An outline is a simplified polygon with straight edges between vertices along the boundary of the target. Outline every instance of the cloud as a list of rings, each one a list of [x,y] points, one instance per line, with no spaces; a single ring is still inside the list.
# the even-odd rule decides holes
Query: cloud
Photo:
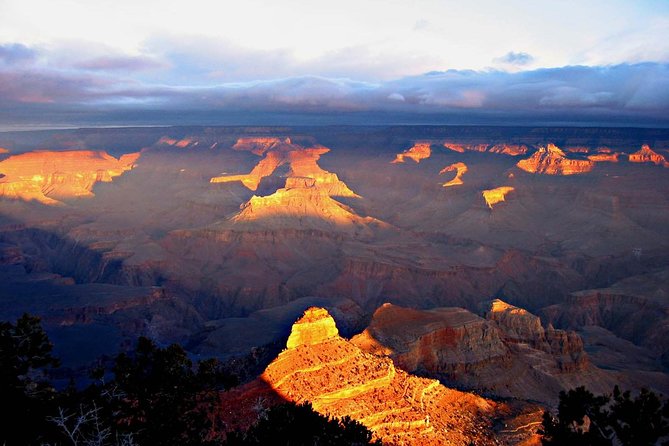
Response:
[[[516,52],[510,51],[503,56],[498,58],[494,59],[494,62],[518,66],[525,66],[530,64],[535,61],[533,56],[525,52]]]
[[[0,44],[0,63],[9,64],[23,63],[31,61],[35,59],[37,55],[37,51],[25,45],[18,43],[8,43],[6,44]]]
[[[287,52],[244,52],[233,46],[221,48],[205,46],[194,52],[195,39],[168,49],[164,42],[139,55],[122,55],[110,53],[97,57],[71,57],[50,63],[43,49],[38,50],[17,44],[0,46],[0,96],[0,117],[7,122],[20,116],[35,117],[45,121],[61,118],[65,110],[84,116],[92,110],[115,113],[132,120],[126,124],[142,123],[142,114],[150,110],[159,122],[160,113],[217,113],[242,111],[248,116],[261,113],[301,113],[338,116],[353,116],[357,113],[385,114],[393,113],[419,120],[429,116],[456,116],[464,122],[496,118],[521,123],[533,123],[541,120],[579,123],[590,122],[662,123],[669,126],[669,64],[659,63],[622,64],[611,66],[571,66],[510,72],[494,70],[449,70],[383,80],[369,80],[364,69],[356,76],[350,66],[365,51],[360,49],[328,56],[332,60],[339,60],[339,70],[333,63],[321,74],[299,75],[292,74],[312,65],[304,63],[296,70],[297,59]],[[34,62],[26,63],[5,63],[9,60]],[[248,68],[256,60],[258,71]],[[255,74],[257,79],[244,79]]]
[[[105,56],[88,59],[75,63],[74,67],[86,70],[99,71],[139,71],[156,69],[161,68],[166,68],[167,64],[150,57],[138,56],[122,56]]]

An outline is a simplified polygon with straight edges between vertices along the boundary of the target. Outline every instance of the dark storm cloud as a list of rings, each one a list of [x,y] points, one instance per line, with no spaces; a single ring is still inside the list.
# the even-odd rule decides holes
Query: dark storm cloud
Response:
[[[501,57],[494,59],[495,62],[513,65],[519,66],[523,66],[531,64],[534,60],[533,56],[525,52],[515,52],[511,51]]]
[[[72,63],[51,66],[44,62],[18,63],[37,58],[35,50],[19,45],[3,45],[0,53],[0,103],[1,119],[10,120],[16,116],[27,116],[45,123],[67,110],[78,110],[83,114],[91,110],[132,111],[133,123],[141,123],[142,110],[151,110],[154,115],[184,112],[213,113],[242,111],[246,113],[316,113],[343,116],[347,113],[399,113],[403,116],[450,115],[465,121],[470,117],[493,117],[524,122],[555,119],[572,122],[647,122],[669,124],[669,65],[657,63],[629,64],[600,67],[573,66],[517,72],[452,70],[383,81],[361,81],[341,76],[324,75],[294,76],[282,65],[293,59],[287,54],[256,54],[262,62],[257,70],[265,79],[240,82],[220,81],[215,74],[220,69],[249,73],[250,55],[222,48],[219,60],[228,60],[218,66],[207,65],[205,56],[177,48],[168,54],[134,57],[98,57]],[[184,57],[175,73],[172,63],[181,53]],[[190,77],[199,79],[199,83],[186,84]],[[39,114],[33,113],[39,105]],[[215,50],[208,47],[203,52]]]

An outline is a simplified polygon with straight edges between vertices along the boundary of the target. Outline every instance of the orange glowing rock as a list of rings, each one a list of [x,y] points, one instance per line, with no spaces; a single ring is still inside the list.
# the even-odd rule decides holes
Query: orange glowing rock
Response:
[[[232,217],[231,221],[237,223],[248,223],[259,222],[270,223],[274,227],[280,226],[295,227],[303,224],[322,227],[326,229],[330,227],[339,227],[343,229],[356,226],[363,226],[375,222],[380,224],[381,222],[370,217],[360,217],[349,208],[330,197],[326,188],[319,188],[314,178],[304,177],[288,177],[286,181],[286,186],[267,196],[254,196],[240,207],[240,212]]]
[[[162,144],[172,146],[179,148],[185,148],[190,146],[194,146],[198,145],[198,141],[191,138],[184,138],[179,140],[165,136],[158,141],[158,144]]]
[[[505,186],[501,187],[498,187],[494,189],[482,191],[483,198],[490,209],[492,209],[495,204],[506,201],[505,200],[506,195],[514,190],[514,188],[509,186]]]
[[[431,155],[431,148],[429,142],[417,142],[410,148],[402,153],[396,155],[396,158],[390,163],[404,163],[406,158],[411,159],[417,163],[419,163],[423,159],[428,159]]]
[[[594,167],[594,162],[589,160],[584,160],[568,159],[563,151],[553,144],[548,144],[548,146],[539,148],[530,158],[521,160],[515,165],[526,172],[553,175],[569,175],[585,173],[589,172]]]
[[[617,163],[619,160],[619,154],[615,153],[600,153],[596,154],[590,155],[586,158],[591,161],[596,162],[612,162]]]
[[[466,444],[472,442],[486,444],[492,443],[491,420],[500,407],[495,403],[475,395],[447,388],[435,380],[416,377],[396,368],[391,359],[365,353],[357,346],[339,336],[334,321],[327,311],[321,308],[310,308],[293,326],[287,347],[267,368],[260,378],[284,399],[298,403],[309,401],[319,413],[338,417],[349,416],[365,425],[386,444],[421,445]],[[259,385],[251,383],[247,388],[256,390]]]
[[[504,154],[512,156],[517,156],[526,154],[528,150],[528,146],[521,144],[497,144],[493,146],[488,150],[491,153],[495,153]]]
[[[0,163],[0,173],[4,175],[0,180],[0,196],[28,201],[32,200],[51,205],[60,203],[59,199],[93,196],[92,187],[98,182],[111,182],[113,178],[133,168],[141,153],[126,154],[117,159],[105,152],[85,151],[68,151],[62,152],[38,151],[12,156]]]
[[[0,147],[0,154],[5,154],[9,153],[9,150],[5,148]]]
[[[462,180],[462,176],[469,170],[465,163],[459,162],[450,165],[446,167],[439,172],[440,175],[449,172],[456,171],[456,176],[451,180],[443,184],[443,187],[447,187],[465,184]]]
[[[249,151],[264,158],[257,164],[249,174],[233,175],[223,175],[211,178],[210,183],[222,183],[239,181],[249,189],[256,191],[262,179],[273,174],[279,166],[286,165],[290,167],[287,177],[302,177],[314,179],[314,186],[325,191],[331,196],[358,197],[345,183],[340,180],[336,174],[326,171],[317,164],[322,154],[328,153],[330,149],[322,146],[307,148],[292,143],[290,138],[281,139],[277,138],[240,138],[232,149]]]
[[[566,150],[571,153],[580,153],[585,154],[590,152],[590,149],[586,147],[580,146],[576,146],[572,147],[568,147]]]
[[[652,163],[657,165],[661,165],[665,167],[669,167],[669,164],[663,155],[661,155],[651,149],[648,144],[644,144],[640,150],[634,153],[629,155],[629,161],[635,163]]]

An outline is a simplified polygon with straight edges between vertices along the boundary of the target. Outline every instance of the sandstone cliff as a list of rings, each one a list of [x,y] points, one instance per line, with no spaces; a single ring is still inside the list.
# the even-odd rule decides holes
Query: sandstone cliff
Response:
[[[448,187],[452,186],[461,185],[465,183],[462,181],[462,177],[468,170],[467,164],[460,162],[449,165],[442,169],[439,173],[440,175],[449,172],[456,171],[456,176],[452,179],[441,186]]]
[[[530,158],[521,160],[516,164],[518,168],[530,173],[535,173],[553,175],[569,175],[585,173],[589,172],[594,167],[594,162],[589,160],[580,160],[567,158],[564,152],[556,146],[552,144],[548,144],[548,146],[539,148]]]
[[[396,157],[391,163],[404,163],[407,158],[412,160],[418,163],[423,159],[428,159],[431,155],[431,146],[430,142],[417,142],[410,148],[406,150],[402,153],[396,155]]]
[[[517,156],[526,154],[528,150],[527,146],[523,144],[509,144],[505,143],[495,144],[487,144],[483,143],[477,144],[469,144],[450,142],[444,142],[443,146],[447,149],[460,153],[464,153],[469,151],[476,152],[483,152],[499,154],[504,154],[512,156]]]
[[[104,152],[84,151],[68,151],[62,152],[38,151],[12,156],[0,162],[0,173],[5,176],[0,177],[0,197],[4,197],[28,201],[33,200],[46,204],[58,204],[60,199],[93,196],[92,189],[97,182],[110,182],[116,177],[133,168],[140,154],[136,153],[124,155],[117,159]]]
[[[287,348],[266,369],[258,381],[222,395],[223,408],[229,399],[240,404],[252,397],[254,404],[260,397],[264,401],[271,401],[271,396],[263,397],[261,390],[266,385],[265,395],[274,393],[286,400],[297,402],[309,401],[317,412],[340,417],[349,416],[365,425],[386,445],[407,445],[478,444],[495,444],[491,425],[493,416],[500,414],[501,406],[475,395],[447,388],[435,380],[415,377],[397,368],[390,359],[365,353],[352,343],[339,337],[333,318],[323,309],[311,308],[294,324]],[[221,413],[224,422],[236,415]]]

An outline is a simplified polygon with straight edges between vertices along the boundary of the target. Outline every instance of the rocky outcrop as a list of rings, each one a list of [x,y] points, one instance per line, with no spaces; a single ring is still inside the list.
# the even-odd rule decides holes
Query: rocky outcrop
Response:
[[[59,204],[60,200],[81,197],[89,197],[94,195],[92,191],[95,184],[99,182],[110,182],[116,177],[133,168],[140,154],[136,153],[124,155],[117,159],[104,152],[84,151],[71,151],[61,152],[40,151],[11,156],[0,163],[0,173],[5,176],[0,177],[0,197],[29,201],[33,200],[46,204]]]
[[[502,186],[494,189],[486,190],[482,191],[482,195],[486,203],[491,210],[495,204],[506,201],[505,200],[506,195],[513,191],[514,191],[514,187],[506,186]]]
[[[619,154],[617,153],[600,153],[596,154],[590,155],[586,158],[591,161],[596,162],[612,162],[617,163],[619,160]]]
[[[417,142],[410,148],[404,151],[403,153],[397,154],[395,159],[390,163],[404,163],[407,158],[419,163],[421,160],[429,158],[431,155],[431,142]]]
[[[191,148],[197,146],[200,142],[194,138],[188,138],[190,137],[179,139],[179,140],[165,136],[164,136],[155,144],[159,146],[164,145],[175,147],[182,149],[187,148]]]
[[[471,152],[483,152],[508,155],[513,156],[517,156],[526,154],[528,150],[527,146],[523,144],[509,144],[505,143],[495,144],[487,144],[483,143],[475,144],[467,144],[451,142],[444,142],[443,146],[447,149],[460,153]]]
[[[583,343],[576,333],[543,327],[538,317],[496,299],[485,306],[485,319],[461,308],[440,308],[429,310],[417,310],[386,304],[376,311],[368,328],[350,341],[367,352],[390,357],[397,366],[409,372],[436,377],[459,386],[501,397],[515,397],[552,404],[556,401],[558,392],[583,383],[604,390],[603,382],[607,385],[612,382],[604,373],[591,365],[583,349]]]
[[[269,365],[258,381],[222,395],[222,407],[227,407],[227,401],[237,401],[239,405],[257,403],[259,397],[264,401],[271,401],[273,392],[283,399],[299,403],[309,401],[317,412],[339,417],[349,416],[365,425],[386,445],[430,445],[453,444],[494,444],[494,436],[491,423],[502,407],[495,403],[475,395],[447,388],[435,380],[413,376],[396,367],[390,359],[365,353],[355,345],[338,336],[334,321],[326,310],[311,307],[294,325],[287,348]],[[228,414],[222,411],[221,416],[228,426],[237,427],[228,421]],[[243,406],[234,412],[245,411]]]
[[[530,158],[524,159],[518,162],[516,166],[526,172],[551,175],[570,175],[586,173],[593,169],[594,161],[586,160],[571,159],[567,158],[564,152],[556,146],[552,144],[548,144],[548,146],[539,148]]]
[[[461,185],[465,183],[462,181],[462,177],[468,170],[467,164],[460,162],[449,165],[443,169],[438,173],[441,175],[447,172],[455,171],[456,175],[454,178],[447,182],[442,185],[444,187],[448,187],[452,186]]]
[[[310,178],[314,180],[314,186],[325,191],[329,196],[358,197],[352,190],[333,173],[327,171],[318,166],[318,161],[323,154],[327,153],[331,150],[322,146],[307,148],[292,143],[290,138],[281,139],[272,137],[266,138],[240,138],[232,149],[249,151],[259,156],[264,156],[249,174],[225,175],[211,178],[210,183],[223,183],[239,181],[250,190],[257,190],[263,178],[269,177],[281,166],[287,165],[289,168],[286,178]]]
[[[669,164],[663,155],[661,155],[654,151],[645,143],[640,150],[636,152],[629,155],[629,162],[636,163],[651,163],[656,165],[660,165],[665,167],[669,167]]]

